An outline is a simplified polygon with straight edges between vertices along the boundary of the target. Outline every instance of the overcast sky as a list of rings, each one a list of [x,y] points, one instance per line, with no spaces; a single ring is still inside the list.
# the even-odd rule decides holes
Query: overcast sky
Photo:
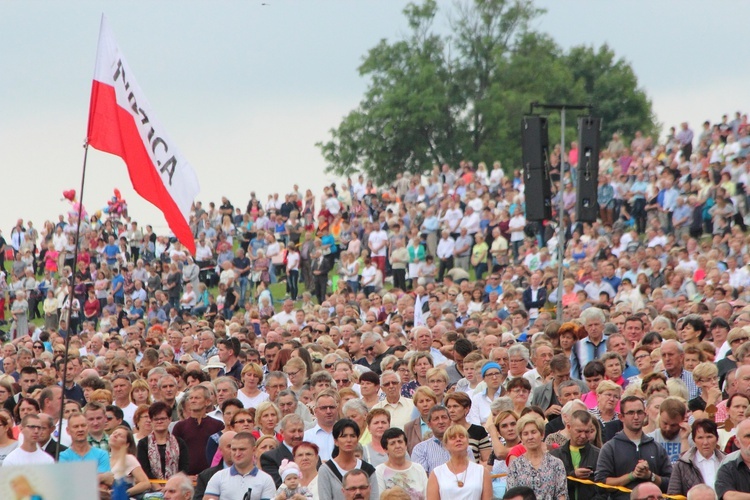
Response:
[[[328,138],[328,130],[359,102],[367,83],[355,71],[367,50],[383,38],[394,39],[404,33],[403,3],[389,0],[268,0],[209,2],[164,0],[157,2],[69,1],[0,1],[0,166],[5,194],[0,201],[0,225],[6,236],[16,218],[32,219],[37,225],[67,210],[61,194],[64,189],[79,188],[88,105],[100,17],[104,12],[131,68],[165,128],[198,173],[204,203],[226,195],[237,205],[245,206],[251,190],[263,197],[272,192],[289,192],[295,182],[318,193],[332,178],[324,174],[325,163],[313,143]],[[605,42],[633,65],[641,86],[653,101],[658,120],[666,127],[687,119],[692,125],[738,110],[747,111],[749,68],[741,56],[750,3],[735,1],[661,1],[538,0],[549,12],[534,23],[536,29],[547,32],[565,48],[582,44],[598,46]],[[103,207],[115,187],[120,188],[136,220],[163,227],[163,217],[133,192],[122,160],[90,150],[84,203],[91,212]],[[448,30],[443,15],[437,29]],[[453,4],[449,1],[439,2],[445,11]]]

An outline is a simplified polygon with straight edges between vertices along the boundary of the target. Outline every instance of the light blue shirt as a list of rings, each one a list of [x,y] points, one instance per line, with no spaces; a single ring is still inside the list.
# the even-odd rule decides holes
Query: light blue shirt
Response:
[[[97,464],[97,473],[99,474],[111,472],[109,456],[107,452],[101,449],[92,447],[83,457],[70,448],[60,453],[60,462],[72,462],[95,461]]]

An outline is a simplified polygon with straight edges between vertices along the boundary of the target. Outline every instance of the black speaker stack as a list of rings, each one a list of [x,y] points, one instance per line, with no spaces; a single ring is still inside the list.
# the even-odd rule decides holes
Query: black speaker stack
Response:
[[[583,222],[595,222],[599,214],[598,195],[599,144],[599,135],[601,119],[589,116],[579,117],[579,149],[576,206],[576,220]]]
[[[542,221],[552,218],[551,195],[551,183],[549,173],[549,153],[548,122],[546,117],[534,115],[524,117],[522,123],[522,154],[526,209],[526,220],[531,221]]]
[[[548,119],[535,114],[522,118],[522,154],[526,207],[526,220],[531,221],[544,221],[552,218],[552,202],[549,157]],[[601,119],[589,115],[578,118],[579,132],[579,152],[576,185],[576,221],[595,222],[599,214],[598,193],[599,141]]]

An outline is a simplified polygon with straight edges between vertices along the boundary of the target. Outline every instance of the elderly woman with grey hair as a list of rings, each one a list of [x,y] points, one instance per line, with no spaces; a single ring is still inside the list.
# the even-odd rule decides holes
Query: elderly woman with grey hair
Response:
[[[369,410],[366,404],[360,399],[351,399],[344,404],[341,411],[342,415],[342,418],[348,418],[355,421],[363,431],[360,437],[359,442],[363,447],[370,444],[372,437],[367,427],[367,418]]]

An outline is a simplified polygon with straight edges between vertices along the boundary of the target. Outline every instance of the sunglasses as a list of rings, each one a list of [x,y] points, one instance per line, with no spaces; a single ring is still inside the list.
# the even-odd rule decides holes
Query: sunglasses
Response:
[[[239,419],[235,421],[234,422],[232,425],[243,424],[254,424],[254,421],[250,419]]]
[[[323,365],[325,369],[330,369],[334,367],[335,365],[335,363],[328,363]]]

